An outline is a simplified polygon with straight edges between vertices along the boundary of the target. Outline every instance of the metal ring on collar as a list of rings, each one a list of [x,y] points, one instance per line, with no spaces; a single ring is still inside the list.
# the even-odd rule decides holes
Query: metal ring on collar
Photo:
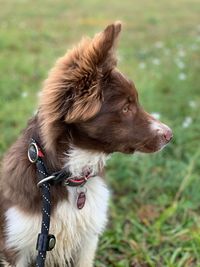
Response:
[[[31,163],[35,163],[38,159],[39,151],[37,144],[34,142],[33,142],[29,144],[28,151],[28,156],[29,160]]]
[[[37,183],[37,187],[40,187],[43,183],[48,181],[56,177],[53,175],[51,175],[43,179]]]

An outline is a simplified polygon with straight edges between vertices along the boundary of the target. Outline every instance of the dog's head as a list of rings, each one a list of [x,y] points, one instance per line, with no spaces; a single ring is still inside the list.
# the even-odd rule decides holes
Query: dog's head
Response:
[[[133,82],[128,79],[116,68],[117,62],[115,54],[115,49],[118,37],[121,30],[121,23],[117,22],[107,27],[103,32],[98,34],[92,39],[83,39],[81,43],[75,48],[58,61],[55,67],[51,72],[45,84],[41,100],[40,111],[43,119],[42,128],[43,136],[47,147],[52,146],[53,142],[59,138],[59,128],[70,128],[71,138],[72,142],[76,145],[84,148],[111,153],[115,151],[119,151],[125,153],[133,153],[134,151],[149,152],[154,152],[159,150],[167,144],[172,139],[172,132],[170,128],[154,118],[143,109],[139,103],[138,94]]]

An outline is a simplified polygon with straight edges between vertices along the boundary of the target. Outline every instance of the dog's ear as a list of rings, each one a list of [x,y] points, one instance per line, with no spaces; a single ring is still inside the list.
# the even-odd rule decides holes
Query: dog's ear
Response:
[[[121,29],[121,25],[120,21],[115,23],[107,26],[104,31],[96,35],[92,40],[84,39],[79,46],[78,51],[78,60],[74,62],[77,67],[77,71],[80,75],[77,83],[75,89],[72,94],[71,104],[71,108],[69,108],[70,101],[65,105],[68,106],[68,112],[65,117],[66,123],[75,122],[80,120],[84,121],[94,116],[99,110],[101,106],[102,93],[101,91],[100,82],[105,73],[111,70],[116,64],[116,58],[114,53],[114,49]]]
[[[93,55],[93,59],[97,65],[104,67],[103,71],[107,71],[107,68],[113,68],[116,64],[116,59],[115,55],[114,50],[115,49],[119,34],[121,31],[121,22],[114,22],[116,23],[107,26],[104,31],[96,35],[92,41],[91,45],[91,52]],[[93,48],[94,51],[92,51]]]

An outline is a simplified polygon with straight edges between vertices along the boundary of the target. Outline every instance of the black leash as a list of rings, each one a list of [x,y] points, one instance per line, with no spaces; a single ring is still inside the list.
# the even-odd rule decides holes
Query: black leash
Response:
[[[51,208],[51,204],[50,185],[48,181],[44,181],[44,182],[40,184],[42,200],[42,217],[41,232],[38,236],[36,248],[38,251],[38,255],[36,261],[36,267],[41,267],[45,266],[46,253],[54,248],[56,241],[55,236],[50,234],[49,233],[50,222]],[[32,140],[31,144],[29,145],[28,154],[29,159],[31,162],[36,164],[37,173],[38,179],[38,183],[42,182],[41,181],[49,176],[43,161],[44,154],[43,153],[38,146],[35,140]]]
[[[72,177],[69,172],[64,169],[58,172],[56,172],[50,175],[49,174],[43,160],[44,159],[44,155],[41,149],[35,140],[31,139],[28,150],[28,157],[30,162],[35,164],[36,166],[38,181],[37,185],[40,189],[42,201],[42,215],[41,234],[39,232],[36,247],[38,253],[36,261],[36,267],[44,267],[45,265],[46,253],[54,248],[56,243],[56,239],[54,235],[49,234],[50,223],[51,209],[51,196],[50,192],[51,186],[62,182],[66,186],[78,187],[83,188],[83,186],[87,181],[87,180],[96,175],[91,175],[90,169],[85,171],[80,177]],[[78,193],[77,202],[77,208],[81,209],[84,207],[86,199],[85,191],[83,190]]]

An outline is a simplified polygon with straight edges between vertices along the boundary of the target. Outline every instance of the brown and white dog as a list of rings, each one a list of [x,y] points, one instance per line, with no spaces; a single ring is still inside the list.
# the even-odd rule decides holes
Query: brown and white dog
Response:
[[[30,140],[34,135],[44,148],[46,164],[51,172],[55,172],[64,168],[68,169],[73,176],[80,176],[85,169],[90,169],[94,176],[84,185],[87,191],[85,206],[80,210],[76,207],[77,189],[59,184],[52,187],[52,213],[50,233],[54,234],[58,240],[54,250],[48,253],[46,263],[47,267],[72,265],[76,267],[92,267],[99,236],[103,232],[107,219],[107,208],[109,196],[109,191],[103,179],[100,177],[108,155],[116,151],[124,153],[133,153],[137,151],[148,153],[158,151],[172,139],[172,132],[169,127],[163,124],[144,111],[139,103],[138,96],[134,83],[125,77],[116,67],[115,47],[121,28],[121,23],[116,22],[97,35],[92,39],[86,38],[81,41],[79,45],[60,58],[50,73],[44,85],[37,115],[30,120],[27,127],[5,156],[2,166],[0,182],[0,249],[4,266],[28,267],[34,264],[36,256],[35,244],[41,223],[41,205],[40,192],[37,186],[37,178],[35,165],[30,163],[27,156],[27,151]]]

